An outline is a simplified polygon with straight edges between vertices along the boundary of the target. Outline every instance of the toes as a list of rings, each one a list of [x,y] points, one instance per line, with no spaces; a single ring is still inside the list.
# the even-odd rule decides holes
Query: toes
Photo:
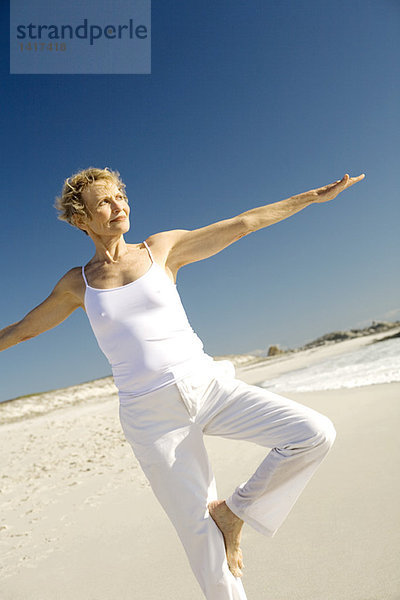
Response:
[[[239,551],[238,564],[241,570],[242,569],[244,568],[244,567],[242,551],[240,549]]]
[[[239,547],[237,555],[234,556],[236,557],[229,557],[228,561],[228,565],[230,570],[235,577],[242,577],[243,574],[241,569],[243,569],[244,568],[242,552],[240,548]]]
[[[237,568],[232,567],[228,567],[230,568],[230,570],[235,577],[242,577],[243,574],[241,570]]]

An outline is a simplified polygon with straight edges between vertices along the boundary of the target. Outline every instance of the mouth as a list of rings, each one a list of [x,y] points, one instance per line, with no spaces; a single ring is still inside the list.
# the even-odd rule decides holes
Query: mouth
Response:
[[[123,217],[119,217],[110,221],[111,222],[121,221],[126,219],[128,217],[124,216]]]

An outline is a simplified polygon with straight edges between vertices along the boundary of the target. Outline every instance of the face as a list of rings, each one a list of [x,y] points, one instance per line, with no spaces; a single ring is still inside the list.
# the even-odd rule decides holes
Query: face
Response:
[[[82,197],[91,216],[83,220],[80,224],[86,229],[89,234],[93,233],[99,235],[120,235],[129,231],[130,225],[129,220],[130,208],[128,204],[128,199],[115,183],[105,180],[98,180],[88,186],[82,193]]]

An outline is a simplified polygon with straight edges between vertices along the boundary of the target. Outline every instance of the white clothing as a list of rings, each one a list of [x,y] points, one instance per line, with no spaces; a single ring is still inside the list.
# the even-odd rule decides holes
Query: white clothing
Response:
[[[190,325],[176,286],[167,275],[163,268],[155,262],[149,247],[144,241],[152,262],[150,268],[143,276],[123,286],[103,289],[91,287],[88,283],[82,265],[82,274],[86,287],[84,299],[86,312],[99,346],[107,358],[112,368],[114,380],[121,397],[127,396],[142,395],[171,384],[178,379],[192,371],[194,363],[204,362],[205,366],[213,361],[212,357],[204,352],[202,342]]]
[[[330,448],[335,436],[334,428],[329,419],[310,409],[259,387],[246,384],[235,378],[235,370],[231,361],[216,361],[204,352],[202,343],[189,324],[176,287],[153,258],[148,245],[144,242],[152,261],[150,269],[140,278],[124,286],[102,289],[89,286],[82,266],[82,274],[86,285],[85,308],[98,343],[111,365],[120,400],[120,417],[122,428],[155,494],[175,527],[184,547],[193,571],[207,600],[246,600],[242,580],[233,576],[227,565],[223,535],[209,514],[207,504],[217,498],[216,484],[203,441],[203,434],[250,441],[272,449],[249,480],[239,485],[226,502],[232,511],[259,532],[272,536],[283,522],[301,492]]]
[[[335,438],[335,430],[330,420],[316,411],[257,386],[250,385],[236,379],[233,364],[228,361],[215,361],[205,368],[203,362],[190,374],[171,385],[142,396],[129,398],[125,394],[120,403],[120,419],[123,430],[155,494],[174,526],[181,540],[193,571],[207,600],[247,600],[241,579],[233,576],[227,565],[223,535],[209,514],[206,504],[217,499],[216,483],[203,441],[203,434],[250,441],[271,449],[249,480],[239,485],[226,502],[233,512],[258,531],[268,536],[274,535],[309,480],[327,453]]]

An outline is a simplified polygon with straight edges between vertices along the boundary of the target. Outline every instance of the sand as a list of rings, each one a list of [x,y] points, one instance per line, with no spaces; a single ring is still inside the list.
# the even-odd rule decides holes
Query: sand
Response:
[[[112,395],[97,404],[73,406],[44,415],[2,426],[0,442],[2,497],[0,533],[1,555],[0,597],[4,600],[123,600],[171,599],[200,600],[204,598],[190,568],[175,531],[155,498],[119,426],[117,397]],[[338,435],[334,446],[274,539],[266,538],[245,525],[242,540],[245,568],[243,581],[249,600],[398,600],[400,596],[400,570],[398,563],[400,545],[399,440],[400,384],[393,383],[340,390],[286,395],[329,416],[335,424]],[[215,472],[220,498],[229,495],[236,485],[248,478],[265,455],[265,449],[250,443],[204,437]],[[237,376],[252,384],[276,375],[277,363],[237,370]],[[297,367],[304,358],[298,355],[286,360],[286,371]],[[329,352],[337,352],[340,345],[336,344]]]

